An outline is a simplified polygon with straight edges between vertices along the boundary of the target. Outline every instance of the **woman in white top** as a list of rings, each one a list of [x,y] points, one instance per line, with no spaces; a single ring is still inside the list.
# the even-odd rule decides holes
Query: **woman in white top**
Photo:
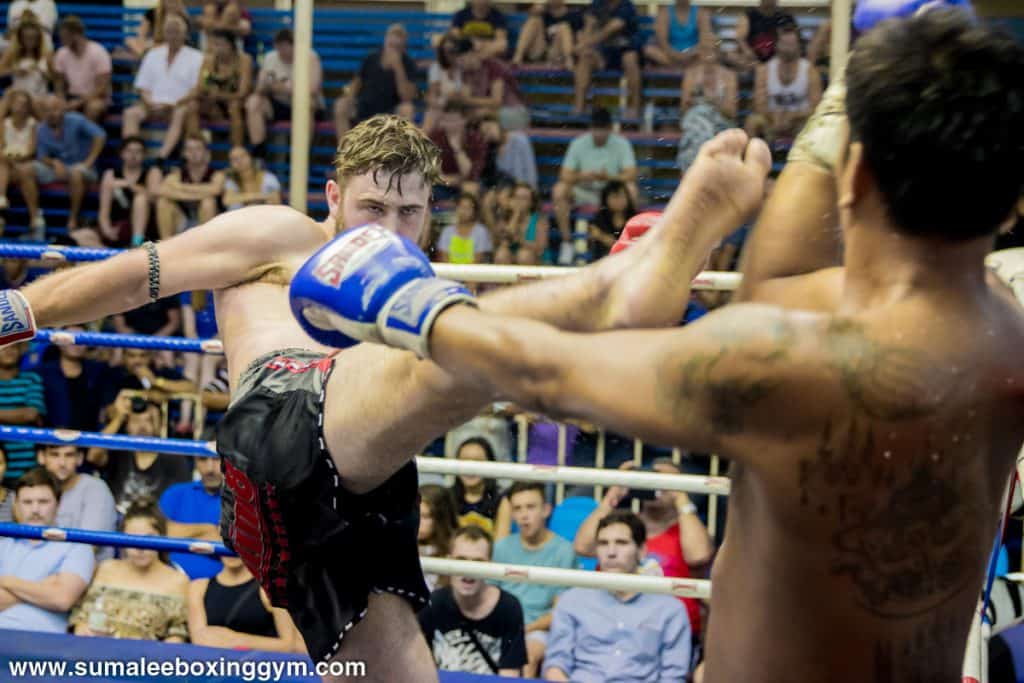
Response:
[[[429,66],[428,74],[427,109],[424,116],[423,130],[428,131],[433,129],[449,97],[460,92],[463,87],[462,73],[461,68],[458,64],[459,44],[459,38],[451,34],[446,34],[436,48],[437,60]]]
[[[253,158],[244,146],[234,146],[229,153],[230,170],[224,186],[222,201],[228,210],[232,210],[259,204],[278,204],[282,202],[280,182],[274,174],[263,169],[261,165],[254,162]]]
[[[46,45],[42,27],[32,15],[25,15],[15,30],[10,43],[0,62],[0,77],[12,77],[11,87],[27,92],[36,102],[51,91],[54,71],[52,61],[52,51]]]
[[[32,114],[32,104],[30,96],[23,90],[12,88],[5,93],[3,109],[8,112],[0,128],[0,210],[9,207],[6,192],[10,179],[19,163],[35,158],[37,131],[37,123]]]

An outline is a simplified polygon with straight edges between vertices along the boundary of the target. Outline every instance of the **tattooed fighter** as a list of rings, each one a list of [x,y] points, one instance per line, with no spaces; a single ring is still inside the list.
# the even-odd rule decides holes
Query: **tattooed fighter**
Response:
[[[408,292],[429,291],[421,281],[404,286],[385,306],[375,325],[347,325],[347,334],[417,350],[460,378],[546,414],[581,417],[646,441],[725,455],[735,463],[726,541],[714,567],[705,679],[709,683],[956,682],[1005,483],[1024,437],[1024,316],[1017,303],[987,282],[984,260],[1000,227],[1012,219],[1024,182],[1024,50],[1012,40],[972,24],[961,13],[939,10],[881,24],[862,37],[847,66],[846,124],[836,163],[837,210],[845,244],[842,267],[789,278],[753,280],[748,288],[749,303],[730,305],[683,329],[576,334],[460,304],[430,310],[428,316]],[[401,334],[412,319],[426,325],[426,341]],[[358,307],[358,297],[341,297],[342,310]]]

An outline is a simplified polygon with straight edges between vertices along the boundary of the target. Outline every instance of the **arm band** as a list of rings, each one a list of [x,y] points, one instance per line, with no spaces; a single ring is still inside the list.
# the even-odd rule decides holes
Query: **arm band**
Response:
[[[148,274],[149,294],[150,302],[154,303],[158,301],[160,297],[160,267],[156,244],[150,241],[146,241],[143,245],[147,252],[149,265]]]

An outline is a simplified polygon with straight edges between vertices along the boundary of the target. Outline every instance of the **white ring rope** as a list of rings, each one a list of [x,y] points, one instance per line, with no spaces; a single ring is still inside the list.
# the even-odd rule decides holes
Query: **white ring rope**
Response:
[[[602,589],[613,591],[629,591],[708,599],[711,592],[711,582],[706,580],[664,577],[530,566],[511,565],[489,562],[477,562],[431,557],[421,557],[422,569],[428,573],[502,581]]]
[[[438,276],[465,282],[504,284],[510,284],[569,275],[580,269],[572,267],[500,265],[480,264],[458,264],[432,263],[432,267]],[[734,290],[738,288],[742,275],[734,272],[706,271],[701,273],[693,280],[692,288],[696,290]]]

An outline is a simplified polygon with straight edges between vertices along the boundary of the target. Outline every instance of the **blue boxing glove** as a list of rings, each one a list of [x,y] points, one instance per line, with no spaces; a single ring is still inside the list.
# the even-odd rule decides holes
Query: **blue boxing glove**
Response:
[[[337,348],[345,348],[362,341],[389,345],[413,351],[422,358],[428,357],[428,340],[433,321],[447,307],[457,303],[474,303],[474,298],[462,284],[436,277],[427,258],[419,248],[410,241],[377,225],[370,224],[346,231],[316,252],[293,277],[290,288],[290,301],[293,314],[306,332],[319,343]]]
[[[34,316],[27,300],[18,290],[0,290],[0,349],[16,343],[33,339],[37,332]]]
[[[910,17],[920,12],[943,7],[961,7],[973,15],[973,9],[969,0],[858,0],[853,17],[853,23],[856,30],[862,33],[872,28],[879,23],[889,19]]]

